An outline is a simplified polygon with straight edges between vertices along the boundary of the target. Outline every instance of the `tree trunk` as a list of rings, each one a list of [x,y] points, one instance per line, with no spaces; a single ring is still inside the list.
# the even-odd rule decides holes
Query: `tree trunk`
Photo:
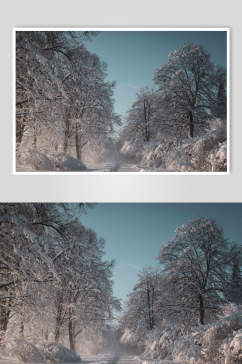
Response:
[[[64,152],[67,153],[68,145],[68,139],[65,135],[64,144]]]
[[[189,113],[190,125],[190,136],[193,137],[194,126],[193,121],[193,116],[192,112]]]
[[[24,124],[21,122],[20,118],[17,117],[16,120],[16,142],[17,144],[21,144],[23,135],[24,128]]]
[[[18,155],[18,151],[19,147],[22,142],[23,134],[24,134],[24,130],[25,126],[23,122],[21,122],[21,117],[16,117],[16,155]]]
[[[65,139],[64,142],[64,152],[67,153],[68,143],[68,139]]]
[[[69,115],[66,111],[65,118],[65,124],[64,141],[64,152],[67,153],[68,146],[68,142],[70,137],[70,124]]]
[[[45,340],[48,341],[48,328],[45,332]]]
[[[55,326],[55,342],[59,342],[60,334],[60,330],[62,315],[62,298],[60,293],[56,294],[58,295],[57,309],[57,313],[55,321],[56,321]]]
[[[144,113],[145,129],[145,142],[149,142],[150,137],[149,128],[147,117],[147,108],[145,104],[145,100],[144,103]]]
[[[75,339],[73,329],[73,311],[70,307],[69,310],[69,323],[68,327],[69,331],[69,339],[70,349],[75,351]]]
[[[148,313],[148,330],[152,330],[151,318],[150,307],[150,300],[149,289],[147,289],[147,305],[149,310]]]
[[[59,342],[60,332],[60,327],[58,326],[56,326],[55,331],[55,342]]]
[[[3,306],[1,307],[0,314],[1,318],[0,319],[0,344],[7,330],[7,328],[11,311],[8,307],[4,307],[4,303],[6,303],[6,301],[4,300],[5,302],[2,301]]]
[[[16,143],[17,151],[18,153],[18,148],[22,142],[22,140],[24,132],[26,122],[26,118],[25,115],[20,115],[22,116],[16,116]],[[23,110],[23,105],[20,105],[20,110]]]
[[[79,146],[80,141],[79,140],[78,125],[76,123],[76,134],[75,138],[76,146],[76,158],[80,160],[81,160],[80,145]]]
[[[24,324],[22,320],[21,319],[20,328],[20,334],[23,339],[24,337]]]
[[[203,326],[204,324],[204,315],[205,311],[204,308],[203,297],[201,296],[199,297],[200,313],[200,322]]]
[[[58,144],[53,142],[52,143],[52,147],[56,150],[54,151],[58,152]]]
[[[37,147],[37,138],[36,133],[34,133],[33,144],[34,149],[38,148]]]

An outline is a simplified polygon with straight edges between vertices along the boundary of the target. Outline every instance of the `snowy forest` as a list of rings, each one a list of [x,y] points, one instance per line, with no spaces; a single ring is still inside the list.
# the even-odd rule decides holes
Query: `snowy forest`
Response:
[[[1,331],[0,342],[1,352],[13,358],[17,358],[22,362],[80,362],[81,358],[75,353],[77,342],[83,345],[82,354],[89,349],[92,354],[96,354],[107,339],[102,333],[110,334],[109,326],[114,318],[116,312],[120,311],[120,302],[113,295],[113,288],[112,273],[114,262],[103,260],[105,253],[105,242],[102,238],[98,238],[94,231],[83,226],[78,217],[88,209],[93,208],[93,204],[54,204],[35,203],[31,204],[0,204],[0,267],[1,271],[0,298],[0,323]],[[119,333],[114,330],[114,335]]]
[[[124,117],[115,112],[115,80],[107,82],[108,64],[96,54],[87,50],[87,43],[100,36],[100,32],[88,31],[17,31],[16,40],[15,80],[16,84],[16,172],[31,171],[142,172],[227,172],[227,69],[212,61],[210,53],[201,45],[189,42],[172,51],[167,57],[167,62],[153,71],[153,86],[142,86],[136,93],[136,98]]]
[[[97,236],[94,230],[87,228],[81,223],[82,217],[96,207],[94,204],[13,203],[0,205],[0,270],[1,274],[0,293],[0,357],[17,359],[21,362],[79,362],[85,359],[85,355],[98,356],[94,361],[100,360],[100,356],[109,353],[108,357],[101,357],[101,362],[114,363],[126,355],[125,363],[135,360],[139,363],[185,363],[189,364],[222,363],[226,364],[241,363],[242,343],[242,248],[240,244],[225,237],[224,230],[215,220],[204,217],[194,217],[175,229],[174,237],[157,251],[157,266],[146,266],[140,270],[137,281],[124,304],[114,296],[112,274],[116,261],[105,261],[105,240]]]

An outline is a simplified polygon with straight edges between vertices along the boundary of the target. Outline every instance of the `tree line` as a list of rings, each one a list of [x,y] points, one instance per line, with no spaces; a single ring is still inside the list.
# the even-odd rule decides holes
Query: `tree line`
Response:
[[[138,281],[129,295],[128,295],[124,312],[120,319],[120,323],[125,333],[123,339],[125,344],[125,335],[133,335],[133,346],[141,346],[146,333],[166,326],[170,323],[176,323],[182,327],[189,327],[217,321],[224,304],[231,302],[242,304],[242,279],[240,269],[242,262],[242,250],[240,245],[225,238],[223,229],[213,220],[198,217],[192,219],[176,229],[174,238],[165,245],[161,247],[157,257],[159,263],[158,267],[146,267],[141,270],[138,276]]]
[[[202,136],[207,136],[211,130],[215,133],[214,119],[227,120],[227,73],[225,68],[212,62],[210,54],[200,45],[187,43],[169,54],[169,60],[155,71],[153,78],[154,87],[143,87],[137,92],[135,101],[127,112],[126,120],[119,136],[123,144],[122,152],[128,156],[135,158],[139,161],[147,159],[149,154],[154,152],[158,145],[162,152],[160,156],[156,156],[158,165],[167,151],[184,145],[184,140]],[[208,141],[204,149],[211,150],[210,144],[216,147],[215,154],[226,138],[222,137],[218,140]],[[184,150],[180,153],[196,157],[202,152],[189,150]],[[172,155],[173,159],[180,157]],[[221,135],[221,131],[216,132]]]

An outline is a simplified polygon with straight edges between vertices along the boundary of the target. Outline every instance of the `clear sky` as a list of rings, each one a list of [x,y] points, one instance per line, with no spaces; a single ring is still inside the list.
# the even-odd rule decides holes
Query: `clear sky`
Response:
[[[88,50],[99,55],[100,59],[108,63],[108,80],[111,81],[117,80],[117,85],[115,95],[116,102],[115,109],[118,114],[125,116],[126,111],[130,108],[135,99],[135,95],[138,89],[143,86],[152,86],[154,82],[150,80],[154,76],[155,70],[168,61],[168,54],[184,44],[188,42],[203,46],[212,55],[212,61],[226,68],[227,50],[227,33],[224,31],[101,31],[97,37],[92,38],[92,41],[85,43]]]
[[[94,229],[99,237],[103,237],[106,241],[106,260],[116,259],[116,265],[113,278],[115,283],[114,288],[114,292],[115,296],[124,300],[137,281],[137,275],[143,266],[155,266],[159,262],[155,259],[158,254],[160,246],[165,244],[174,237],[176,227],[181,225],[193,217],[204,216],[215,219],[224,229],[225,237],[242,245],[242,203],[158,203],[154,204],[148,203],[106,203],[102,204],[97,204],[93,210],[89,210],[88,214],[80,216],[82,223],[87,227]]]

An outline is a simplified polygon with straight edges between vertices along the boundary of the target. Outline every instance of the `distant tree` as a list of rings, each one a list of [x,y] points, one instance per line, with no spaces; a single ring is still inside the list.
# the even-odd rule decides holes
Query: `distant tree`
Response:
[[[240,266],[238,259],[235,259],[233,263],[233,267],[230,280],[229,281],[225,288],[225,295],[226,299],[230,302],[234,302],[238,304],[242,304],[242,280]]]
[[[230,243],[224,237],[224,231],[214,220],[210,220],[205,217],[201,218],[199,217],[192,219],[176,229],[176,234],[174,238],[168,242],[165,246],[161,246],[157,259],[164,266],[163,273],[166,276],[164,289],[166,292],[166,303],[162,302],[167,315],[179,315],[186,320],[192,320],[198,316],[200,324],[204,325],[205,313],[214,314],[219,309],[219,305],[224,302],[223,295],[225,286],[229,279],[235,258],[241,256],[241,248],[234,243]]]
[[[142,143],[148,143],[154,136],[154,127],[155,121],[154,119],[156,111],[157,103],[157,96],[154,88],[142,87],[136,94],[136,99],[129,110],[127,112],[126,123],[123,129],[120,134],[122,139],[129,140],[133,143],[135,142],[135,139],[139,139]]]
[[[222,66],[215,67],[210,55],[203,47],[188,43],[180,47],[175,51],[170,53],[168,62],[157,69],[153,78],[154,82],[159,88],[162,111],[160,118],[161,123],[166,127],[171,127],[178,128],[189,125],[189,133],[192,138],[194,135],[194,124],[201,126],[206,120],[212,116],[212,110],[217,98],[216,92],[219,84],[224,84],[226,76],[226,71]]]
[[[225,87],[223,83],[221,81],[218,86],[217,97],[217,99],[215,105],[214,116],[226,120],[227,116],[227,97]]]
[[[159,316],[158,314],[159,308],[158,301],[160,293],[160,285],[161,279],[160,272],[159,268],[155,267],[144,267],[138,275],[138,283],[133,287],[132,292],[128,295],[128,299],[126,303],[126,306],[124,314],[121,318],[122,327],[125,329],[130,329],[134,333],[139,325],[144,326],[148,331],[153,330],[158,321]]]
[[[156,111],[157,103],[157,96],[154,88],[143,87],[136,93],[136,101],[132,104],[131,108],[128,112],[128,116],[127,119],[131,128],[136,129],[136,134],[138,130],[142,134],[143,140],[146,143],[150,141],[153,135],[154,121],[154,116]],[[134,129],[133,132],[134,134]]]
[[[119,139],[125,147],[120,151],[124,154],[127,154],[128,156],[136,158],[137,160],[141,159],[144,148],[157,137],[157,134],[159,125],[157,115],[158,106],[159,102],[157,93],[153,87],[142,87],[136,94],[136,99],[127,113],[123,127],[119,133]]]

